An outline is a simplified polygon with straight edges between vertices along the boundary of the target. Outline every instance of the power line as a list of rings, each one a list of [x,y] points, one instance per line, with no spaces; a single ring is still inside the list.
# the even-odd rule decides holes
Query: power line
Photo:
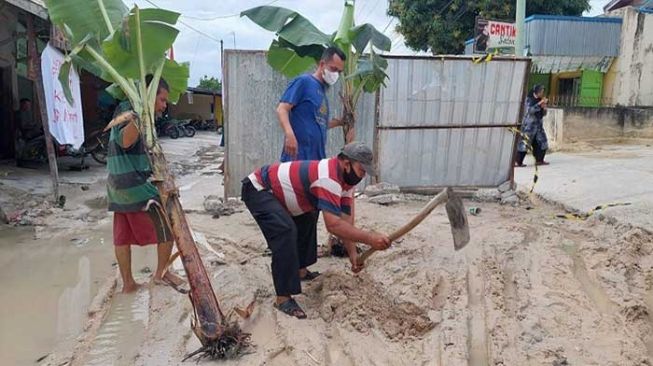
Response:
[[[220,40],[206,33],[195,28],[180,20],[179,19],[179,23],[196,32],[206,37],[211,40],[216,41],[214,42],[220,43]],[[157,8],[161,9],[161,7],[149,0],[144,0]]]
[[[206,18],[195,17],[181,14],[181,16],[188,19],[200,21],[212,21],[220,19],[225,19],[235,17],[240,17],[240,13],[233,13],[235,14],[224,15]],[[274,0],[262,5],[265,6],[269,6],[281,0]],[[146,1],[154,5],[151,1],[147,0]]]
[[[395,19],[394,17],[391,17],[390,21],[388,23],[384,29],[383,29],[382,33],[384,33],[385,35],[385,33]]]
[[[380,0],[376,0],[374,4],[367,13],[368,14],[363,17],[365,18],[361,20],[361,23],[368,20],[370,16],[373,12],[377,6]]]

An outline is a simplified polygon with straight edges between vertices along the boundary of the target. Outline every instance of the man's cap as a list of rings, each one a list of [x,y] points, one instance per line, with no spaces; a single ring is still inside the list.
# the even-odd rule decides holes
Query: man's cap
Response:
[[[374,158],[372,150],[362,142],[352,142],[343,147],[341,154],[350,159],[359,162],[363,167],[368,175],[372,176],[376,176],[376,171],[374,167]]]

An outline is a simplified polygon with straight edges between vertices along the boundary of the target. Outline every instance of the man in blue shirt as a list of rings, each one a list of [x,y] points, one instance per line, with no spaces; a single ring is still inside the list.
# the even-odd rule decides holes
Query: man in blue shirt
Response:
[[[281,98],[277,111],[278,118],[285,137],[284,148],[279,161],[286,162],[299,160],[309,161],[326,159],[326,149],[327,129],[343,125],[341,119],[329,119],[330,111],[328,100],[326,94],[328,88],[336,83],[345,66],[346,56],[338,47],[328,47],[323,54],[316,70],[313,74],[304,74],[292,80]],[[314,211],[294,218],[298,233],[297,248],[300,261],[300,279],[305,280],[312,280],[320,273],[308,271],[307,267],[317,262],[317,223],[320,212]]]
[[[328,87],[333,85],[337,82],[339,75],[343,70],[346,57],[342,51],[335,47],[329,47],[324,52],[316,71],[312,74],[304,74],[292,80],[281,98],[277,111],[280,124],[285,136],[284,150],[281,156],[281,162],[297,160],[319,160],[327,158],[325,149],[327,133],[327,129],[343,125],[340,119],[329,119],[330,111],[328,100],[326,94]]]

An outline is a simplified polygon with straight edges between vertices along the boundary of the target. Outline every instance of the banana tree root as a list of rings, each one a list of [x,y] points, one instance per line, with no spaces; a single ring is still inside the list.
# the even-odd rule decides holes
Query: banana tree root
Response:
[[[229,325],[224,327],[224,331],[218,339],[208,341],[202,347],[195,351],[186,355],[182,362],[184,362],[196,356],[196,361],[198,362],[204,359],[216,360],[235,359],[250,353],[250,348],[253,346],[250,340],[251,334],[243,332],[237,322],[234,322]]]

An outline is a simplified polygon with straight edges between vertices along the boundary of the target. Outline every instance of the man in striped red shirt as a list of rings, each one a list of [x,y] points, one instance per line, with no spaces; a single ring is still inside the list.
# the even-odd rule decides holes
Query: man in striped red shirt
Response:
[[[307,232],[305,220],[295,220],[308,212],[322,211],[327,231],[349,242],[346,246],[354,273],[361,270],[356,261],[357,255],[355,242],[365,243],[378,250],[388,249],[390,242],[389,238],[381,234],[361,230],[353,226],[353,221],[350,215],[355,186],[364,178],[365,174],[374,174],[372,151],[362,143],[354,142],[344,147],[338,157],[316,161],[296,161],[269,165],[258,169],[243,180],[242,199],[260,227],[272,253],[272,275],[277,296],[275,307],[287,314],[301,319],[307,316],[291,296],[301,293],[300,274],[298,269],[308,267],[317,261],[316,255],[312,255],[310,242],[301,234]]]

